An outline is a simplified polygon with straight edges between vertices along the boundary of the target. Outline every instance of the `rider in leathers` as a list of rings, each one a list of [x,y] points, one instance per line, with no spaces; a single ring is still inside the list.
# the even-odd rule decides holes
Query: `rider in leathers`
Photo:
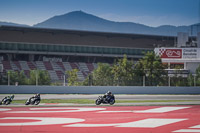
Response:
[[[109,101],[112,95],[112,94],[109,90],[108,92],[104,94],[103,99],[104,97],[105,101]]]
[[[10,96],[8,96],[4,97],[2,101],[4,101],[6,99],[10,99],[12,101],[14,99],[14,95]]]
[[[29,103],[32,98],[39,99],[40,99],[40,94],[38,92],[37,94],[33,96],[30,98],[29,99]]]

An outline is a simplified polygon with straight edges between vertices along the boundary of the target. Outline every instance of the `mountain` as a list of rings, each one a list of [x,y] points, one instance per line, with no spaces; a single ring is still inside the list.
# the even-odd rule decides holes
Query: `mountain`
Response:
[[[8,22],[1,22],[0,20],[0,27],[1,25],[14,26],[25,27],[29,27],[29,26],[24,24],[20,24]]]
[[[43,22],[34,25],[34,27],[50,28],[63,29],[68,29],[79,30],[92,31],[109,32],[128,33],[144,34],[157,35],[176,36],[178,31],[179,32],[186,32],[190,31],[190,26],[177,26],[179,27],[167,25],[156,27],[151,27],[144,25],[136,23],[130,22],[117,22],[111,21],[80,11],[75,11],[63,15],[57,16],[55,16]]]
[[[55,16],[33,26],[31,27],[46,28],[64,29],[79,30],[89,31],[108,32],[126,33],[135,34],[143,34],[156,35],[173,36],[177,36],[177,32],[187,32],[191,31],[191,26],[178,26],[164,25],[157,27],[152,27],[141,24],[130,22],[120,22],[110,21],[81,11],[74,11],[63,15]],[[0,22],[0,25],[19,26],[23,27],[27,27],[29,25],[24,25],[13,23],[4,22]],[[194,27],[193,34],[194,35],[196,35],[197,31]]]

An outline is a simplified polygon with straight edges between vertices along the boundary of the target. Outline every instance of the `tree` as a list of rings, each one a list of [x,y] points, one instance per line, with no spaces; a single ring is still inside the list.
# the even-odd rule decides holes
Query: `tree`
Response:
[[[150,86],[157,85],[161,84],[161,83],[163,80],[162,76],[166,75],[164,68],[164,65],[163,65],[160,57],[158,56],[153,52],[147,52],[147,53],[143,58],[138,61],[135,67],[135,74],[138,76],[144,76],[146,77],[147,75],[148,82]]]
[[[31,70],[30,73],[29,84],[32,85],[36,85],[36,83],[39,85],[50,85],[51,81],[50,77],[48,72],[44,70]]]
[[[4,76],[1,72],[0,75],[0,85],[4,85],[8,84],[7,81],[8,81],[7,76]]]
[[[18,73],[18,84],[21,85],[27,85],[28,81],[26,76],[24,72],[25,71],[22,71]]]
[[[126,86],[130,84],[130,81],[132,81],[134,76],[133,61],[130,61],[128,60],[126,55],[123,55],[125,56],[121,59],[117,59],[119,60],[114,64],[112,68],[112,72],[114,76],[114,81],[115,85],[117,85]]]
[[[93,85],[100,86],[105,86],[112,85],[113,81],[111,70],[111,68],[109,64],[98,63],[98,65],[97,69],[95,69],[91,75],[91,78],[90,78],[92,81]]]
[[[188,78],[186,78],[182,77],[183,71],[181,71],[182,67],[177,65],[177,67],[176,65],[174,69],[176,70],[174,70],[175,72],[174,76],[172,78],[172,85],[177,86],[187,86],[188,82],[187,84]],[[191,79],[190,77],[189,81]]]
[[[194,78],[192,74],[190,73],[187,78],[188,84],[188,86],[194,86]]]
[[[27,83],[27,79],[24,73],[24,71],[19,72],[17,71],[9,71],[8,70],[7,75],[6,81],[8,81],[8,76],[9,78],[10,82],[9,80],[10,84],[11,85],[15,85],[16,81],[19,85],[26,85]]]
[[[79,85],[77,71],[78,73],[78,69],[74,69],[70,71],[66,71],[68,83],[68,86],[75,86]]]
[[[196,85],[199,86],[200,86],[200,64],[196,70]]]

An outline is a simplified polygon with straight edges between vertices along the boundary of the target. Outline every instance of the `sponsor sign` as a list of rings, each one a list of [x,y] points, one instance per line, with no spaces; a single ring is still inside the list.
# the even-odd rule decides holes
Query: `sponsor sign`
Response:
[[[159,49],[159,54],[161,58],[182,58],[182,49]]]
[[[200,58],[200,49],[198,48],[156,48],[155,51],[155,53],[159,55],[161,58],[174,59],[195,59]]]

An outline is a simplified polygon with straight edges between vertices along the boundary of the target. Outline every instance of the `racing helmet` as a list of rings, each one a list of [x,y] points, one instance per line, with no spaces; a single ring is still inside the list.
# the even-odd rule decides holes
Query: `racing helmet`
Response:
[[[110,94],[108,95],[112,94],[109,90],[107,93],[108,94]]]
[[[13,95],[11,96],[12,100],[15,96]]]

